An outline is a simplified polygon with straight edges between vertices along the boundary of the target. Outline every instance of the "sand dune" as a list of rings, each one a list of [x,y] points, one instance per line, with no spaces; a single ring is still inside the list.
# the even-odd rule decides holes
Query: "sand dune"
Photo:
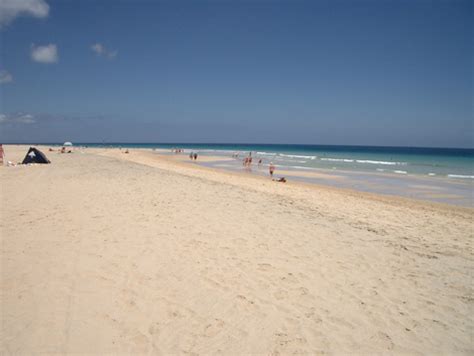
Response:
[[[2,328],[0,352],[8,354],[51,353],[151,353],[294,354],[352,353],[365,354],[469,354],[473,353],[472,242],[472,209],[293,183],[281,184],[259,177],[215,171],[161,157],[146,151],[132,151],[127,155],[115,150],[88,149],[70,154],[49,153],[52,165],[0,167],[2,260],[1,283]],[[21,157],[26,147],[6,146],[7,156]]]

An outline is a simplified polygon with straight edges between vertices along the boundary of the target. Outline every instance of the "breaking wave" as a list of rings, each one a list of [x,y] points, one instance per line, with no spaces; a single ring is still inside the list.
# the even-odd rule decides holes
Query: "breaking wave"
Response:
[[[283,154],[280,153],[279,156],[291,158],[296,158],[309,159],[313,160],[317,158],[317,156],[301,155]]]
[[[321,158],[322,161],[339,162],[350,163],[357,162],[355,163],[365,164],[386,165],[407,165],[407,163],[405,162],[396,162],[386,161],[366,160],[356,160],[352,159],[334,158],[329,157],[327,158]]]
[[[347,159],[331,158],[322,158],[320,159],[324,161],[339,162],[345,162],[350,163],[355,161],[351,159]]]
[[[356,160],[357,163],[371,164],[384,165],[407,165],[407,163],[405,162],[394,162],[384,161],[366,160]]]
[[[448,174],[448,177],[452,178],[469,179],[474,179],[474,176],[470,175],[460,175],[452,174]]]

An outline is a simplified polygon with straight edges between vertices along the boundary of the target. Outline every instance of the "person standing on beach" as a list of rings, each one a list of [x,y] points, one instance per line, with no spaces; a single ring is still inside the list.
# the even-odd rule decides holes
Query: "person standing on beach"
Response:
[[[196,153],[194,153],[194,160],[197,160],[198,154]]]
[[[275,171],[275,167],[272,162],[270,162],[269,169],[270,176],[273,177],[274,171]]]

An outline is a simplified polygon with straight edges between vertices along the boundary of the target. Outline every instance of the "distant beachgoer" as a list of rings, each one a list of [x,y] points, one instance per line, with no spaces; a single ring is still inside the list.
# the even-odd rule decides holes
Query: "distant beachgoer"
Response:
[[[259,159],[258,164],[258,166],[261,166],[262,162],[262,159]]]
[[[192,161],[194,156],[193,153],[193,152],[191,152],[189,156],[189,157]]]
[[[269,172],[271,176],[272,178],[275,170],[275,167],[272,162],[271,162],[269,166]]]
[[[129,152],[129,150],[127,148],[126,151],[123,153],[128,154]]]
[[[195,153],[194,153],[193,157],[194,155],[194,160],[197,160],[198,155],[199,154]]]
[[[277,182],[281,182],[286,183],[287,179],[286,181],[285,177],[282,177],[278,179],[273,179],[273,181]]]

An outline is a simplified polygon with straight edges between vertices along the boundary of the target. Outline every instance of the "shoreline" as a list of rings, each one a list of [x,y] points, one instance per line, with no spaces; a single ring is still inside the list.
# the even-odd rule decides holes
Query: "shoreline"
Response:
[[[441,203],[458,206],[474,208],[474,202],[472,198],[472,192],[474,182],[469,179],[462,179],[445,176],[435,176],[416,174],[400,174],[387,171],[373,171],[336,169],[309,167],[294,168],[276,165],[276,177],[291,177],[291,181],[327,186],[395,197],[403,197],[411,199]],[[269,161],[263,163],[262,167],[258,167],[255,163],[251,169],[242,169],[239,158],[229,156],[215,155],[205,152],[200,157],[196,163],[201,166],[205,166],[223,171],[246,173],[259,176],[267,176],[266,169]],[[166,157],[172,157],[176,160],[190,163],[187,157],[188,152],[175,154],[161,148],[137,148],[136,150],[147,150]]]
[[[140,148],[129,148],[130,154],[125,154],[117,147],[108,148],[90,147],[86,148],[82,147],[73,147],[75,151],[83,152],[85,154],[97,154],[130,161],[134,161],[133,157],[138,160],[134,163],[146,164],[154,167],[152,161],[157,160],[165,161],[183,167],[193,169],[219,173],[243,178],[256,179],[258,182],[265,181],[280,185],[297,186],[309,188],[315,188],[318,190],[328,190],[356,197],[369,198],[373,200],[394,204],[405,203],[410,205],[417,204],[437,207],[438,206],[443,206],[449,209],[458,209],[470,211],[474,211],[472,199],[470,197],[471,205],[466,205],[450,203],[443,201],[436,201],[414,197],[405,196],[398,194],[384,193],[328,184],[327,182],[313,181],[306,179],[298,174],[304,174],[309,172],[303,171],[294,171],[295,175],[285,174],[280,174],[281,170],[276,170],[275,177],[284,176],[291,178],[285,183],[272,182],[271,178],[261,172],[223,168],[210,165],[207,163],[219,163],[223,161],[230,161],[234,159],[230,157],[200,155],[198,161],[190,161],[186,153],[176,154],[164,149]],[[318,169],[314,169],[317,175],[327,176],[332,179],[336,178],[337,180],[344,179],[350,183],[350,178],[340,175],[349,172]],[[372,173],[378,176],[384,176],[389,178],[406,179],[406,176],[399,177],[395,174],[383,172]],[[437,180],[441,178],[427,177],[422,177],[414,175],[409,178],[422,182]],[[36,145],[47,155],[56,152],[48,152],[49,146]],[[26,152],[29,145],[10,145],[10,147],[21,147]],[[143,153],[146,157],[135,157],[137,152]],[[457,184],[470,185],[466,182],[460,182]],[[285,170],[285,172],[294,172]]]
[[[88,144],[77,144],[77,147],[85,147],[95,149],[119,149],[150,150],[172,155],[171,150],[177,148],[182,148],[184,154],[193,151],[199,152],[201,158],[210,156],[220,160],[226,157],[230,160],[232,153],[246,153],[251,151],[259,157],[267,160],[267,164],[272,158],[291,157],[299,157],[305,159],[319,159],[325,161],[334,161],[355,162],[376,164],[376,162],[366,157],[347,159],[326,157],[326,153],[307,153],[307,155],[289,154],[278,151],[272,152],[262,152],[256,151],[256,147],[263,146],[288,147],[333,147],[338,148],[342,147],[368,149],[391,149],[407,151],[415,150],[423,152],[427,150],[433,150],[453,152],[464,152],[463,157],[467,157],[469,153],[474,154],[474,148],[451,148],[429,147],[377,146],[311,145],[294,145],[278,144],[274,145],[258,144],[160,144],[147,143],[143,144],[128,143],[122,144],[115,143],[107,144],[92,143]],[[282,165],[286,169],[293,169],[297,171],[301,168],[304,169],[329,172],[335,169],[337,172],[384,175],[394,177],[402,177],[406,174],[413,177],[435,179],[448,179],[452,182],[456,182],[463,184],[474,179],[474,175],[460,175],[453,173],[439,174],[412,172],[406,172],[403,167],[406,166],[407,162],[392,162],[392,157],[386,157],[384,162],[380,162],[383,166],[374,170],[366,169],[349,169],[341,167],[324,167],[308,166],[302,167]],[[207,147],[215,145],[226,147],[218,149]],[[61,147],[61,144],[52,144],[48,147]],[[238,148],[230,149],[234,146],[242,146]],[[37,144],[41,146],[48,146],[45,144]],[[398,163],[402,165],[395,169]],[[385,166],[387,163],[394,166]],[[219,153],[225,153],[226,155],[219,155]]]
[[[356,196],[366,196],[381,200],[388,199],[393,199],[396,201],[417,202],[421,204],[426,204],[445,205],[448,207],[454,207],[472,210],[473,206],[450,203],[442,201],[436,201],[387,193],[381,193],[327,184],[328,183],[305,180],[298,180],[300,172],[304,174],[307,172],[295,171],[295,176],[293,176],[284,184],[309,187],[315,186],[319,189],[327,189],[342,192]],[[163,151],[161,153],[151,149],[137,149],[136,151],[147,153],[153,160],[153,157],[179,164],[183,164],[187,167],[200,168],[204,168],[212,171],[215,170],[222,173],[230,174],[234,174],[240,177],[249,177],[261,179],[265,181],[272,181],[267,175],[245,170],[228,169],[206,165],[206,163],[213,162],[220,162],[223,158],[220,156],[201,156],[207,158],[203,165],[198,161],[190,161],[186,154],[169,154]],[[337,176],[337,179],[351,179],[338,175],[341,171],[326,171],[322,169],[316,171],[319,177],[322,176],[333,179]],[[283,170],[276,169],[275,177],[284,176],[288,177],[290,175],[279,173]],[[400,178],[392,174],[386,173],[375,173],[378,175]],[[415,177],[412,178],[421,182],[425,181],[424,177]],[[124,156],[118,157],[126,159],[131,156]],[[116,149],[108,149],[113,152]],[[232,160],[232,158],[227,158],[227,160]],[[428,179],[438,179],[429,177]],[[463,182],[461,184],[468,184]]]

